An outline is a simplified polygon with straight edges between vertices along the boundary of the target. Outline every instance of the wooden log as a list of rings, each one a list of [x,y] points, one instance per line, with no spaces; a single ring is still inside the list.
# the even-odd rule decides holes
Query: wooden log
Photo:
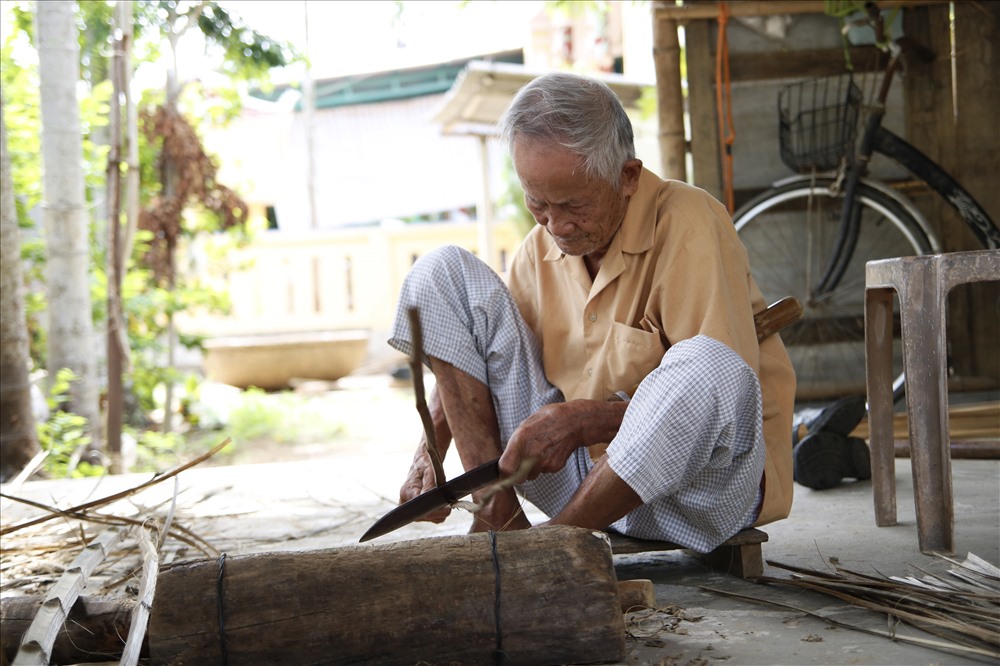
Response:
[[[257,554],[175,564],[161,569],[149,630],[150,656],[153,664],[332,664],[497,663],[498,647],[511,664],[589,663],[625,658],[624,628],[610,546],[605,534],[580,528],[548,527],[531,530],[437,538],[305,552]]]
[[[652,581],[648,579],[618,580],[618,589],[621,609],[622,613],[627,613],[632,611],[655,607],[655,590]]]
[[[50,664],[69,664],[103,662],[117,659],[122,653],[125,637],[130,632],[131,612],[136,603],[129,599],[104,599],[89,597],[79,597],[70,609],[66,622],[57,635],[51,651]],[[38,612],[44,599],[40,596],[3,598],[0,602],[0,652],[9,664],[14,659],[22,638]],[[144,646],[141,656],[148,656],[148,648]]]
[[[115,661],[123,656],[125,646],[122,638],[125,634],[132,635],[131,617],[138,606],[133,599],[99,599],[80,597],[73,608],[67,625],[56,639],[51,664],[71,664]],[[16,654],[21,637],[44,600],[41,596],[2,598],[0,605],[4,631],[0,633],[0,659],[6,665]],[[618,594],[622,614],[655,606],[655,587],[650,579],[618,580]],[[139,657],[149,658],[148,642],[144,639]]]

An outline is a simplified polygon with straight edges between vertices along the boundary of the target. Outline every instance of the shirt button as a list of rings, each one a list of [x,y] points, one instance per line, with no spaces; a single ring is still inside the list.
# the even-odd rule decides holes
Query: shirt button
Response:
[[[589,316],[589,320],[592,322],[594,322],[598,319],[598,315],[595,313],[591,313]]]
[[[591,369],[590,367],[587,371],[588,376],[591,376],[593,371],[592,367]]]

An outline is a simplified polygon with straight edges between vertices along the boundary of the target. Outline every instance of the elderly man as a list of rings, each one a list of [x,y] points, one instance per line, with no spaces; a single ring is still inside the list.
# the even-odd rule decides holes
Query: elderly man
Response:
[[[750,275],[747,257],[724,207],[700,189],[656,177],[635,158],[632,126],[615,94],[602,82],[562,72],[539,77],[520,90],[500,123],[535,226],[512,261],[508,286],[474,255],[450,246],[421,257],[405,280],[390,345],[410,354],[409,307],[420,312],[426,360],[437,380],[429,405],[441,455],[453,440],[466,470],[500,456],[501,472],[512,475],[526,459],[534,462],[527,480],[516,490],[550,517],[549,523],[612,530],[639,538],[666,540],[707,552],[743,528],[787,517],[792,499],[791,430],[795,377],[779,336],[757,343],[753,315],[767,305]],[[514,489],[496,496],[474,518],[472,531],[529,528]],[[399,498],[404,502],[435,486],[433,468],[421,441]],[[447,511],[427,517],[443,521]]]

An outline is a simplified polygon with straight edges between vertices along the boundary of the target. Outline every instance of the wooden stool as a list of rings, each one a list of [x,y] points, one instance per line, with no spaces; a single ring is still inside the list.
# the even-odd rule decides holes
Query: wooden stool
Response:
[[[761,543],[768,541],[768,534],[756,528],[749,528],[739,532],[711,552],[697,555],[708,563],[713,568],[743,578],[754,578],[763,576],[763,563]],[[610,533],[612,552],[617,555],[678,550],[685,548],[672,542],[643,540]]]
[[[919,547],[922,552],[954,554],[954,515],[950,458],[947,385],[946,316],[947,295],[958,284],[1000,279],[1000,250],[983,250],[870,261],[866,266],[865,310],[866,375],[869,408],[868,412],[876,525],[896,525],[895,478],[895,460],[893,434],[893,349],[893,290],[899,294],[906,398]]]

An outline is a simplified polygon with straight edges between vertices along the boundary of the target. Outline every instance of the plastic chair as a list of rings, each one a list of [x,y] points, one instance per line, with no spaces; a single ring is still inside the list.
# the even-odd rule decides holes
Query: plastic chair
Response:
[[[895,458],[893,435],[892,347],[893,343],[893,291],[899,294],[906,398],[919,546],[922,552],[954,554],[954,520],[947,389],[946,310],[948,293],[959,284],[1000,279],[1000,250],[983,250],[870,261],[866,266],[865,313],[866,375],[869,410],[869,425],[876,524],[880,526],[896,525]]]

